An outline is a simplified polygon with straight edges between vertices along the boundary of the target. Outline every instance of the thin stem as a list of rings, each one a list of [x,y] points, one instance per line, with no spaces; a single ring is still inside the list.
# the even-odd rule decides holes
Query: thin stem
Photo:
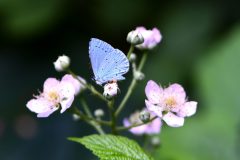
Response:
[[[88,83],[84,82],[80,79],[79,79],[77,75],[69,69],[66,71],[73,76],[75,78],[84,86],[90,91],[92,92],[92,94],[96,96],[102,100],[106,102],[107,102],[106,98],[99,92],[93,87],[95,86],[93,86]]]
[[[80,101],[86,114],[90,117],[92,118],[93,116],[86,102],[83,98],[80,98]]]
[[[144,52],[140,63],[138,67],[138,71],[141,71],[146,61],[148,54],[147,52]]]
[[[138,81],[134,78],[131,83],[126,94],[123,99],[116,111],[115,114],[116,118],[117,117],[125,106],[125,105],[133,91],[136,86],[137,82]]]
[[[131,45],[128,52],[127,57],[129,59],[131,55],[131,53],[132,53],[134,49],[134,45],[131,44]]]
[[[125,106],[125,105],[132,93],[135,87],[136,87],[137,81],[134,77],[133,75],[133,78],[126,94],[122,101],[117,109],[115,113],[116,118],[122,110]],[[145,52],[140,62],[138,69],[138,71],[141,71],[146,61],[147,57],[147,53]]]
[[[111,126],[112,134],[118,135],[116,134],[118,134],[116,128],[116,117],[114,113],[114,99],[112,99],[112,100],[108,102],[108,105],[110,114],[111,122]]]
[[[90,121],[97,123],[99,126],[99,124],[104,125],[110,126],[111,124],[109,121],[99,120],[92,117],[90,117],[86,115],[79,110],[77,109],[79,108],[75,107],[73,109],[73,113],[77,115],[83,120],[88,122],[92,122]]]
[[[144,123],[133,124],[127,127],[123,126],[117,127],[117,131],[121,131],[128,130],[135,127],[141,126],[147,124],[151,122],[157,118],[157,116],[153,117],[153,118],[148,121],[150,122]]]
[[[105,133],[102,128],[101,128],[99,124],[95,124],[97,123],[88,119],[89,118],[91,118],[84,115],[84,114],[80,112],[77,108],[74,108],[74,113],[80,116],[80,118],[93,127],[94,127],[97,132],[102,135],[105,134]]]

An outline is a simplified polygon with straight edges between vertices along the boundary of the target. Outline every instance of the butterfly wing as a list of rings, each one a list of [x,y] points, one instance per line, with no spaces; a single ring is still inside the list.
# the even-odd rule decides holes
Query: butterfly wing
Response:
[[[98,77],[98,73],[100,65],[102,64],[103,60],[107,54],[105,54],[114,51],[114,48],[110,45],[103,41],[96,38],[91,38],[90,42],[89,43],[89,54],[91,63],[95,78]]]
[[[123,80],[125,79],[122,75],[128,72],[129,70],[129,62],[127,58],[123,52],[117,49],[115,49],[111,52],[108,52],[102,61],[99,67],[98,77],[100,77],[96,80],[101,83],[101,84],[112,80]]]

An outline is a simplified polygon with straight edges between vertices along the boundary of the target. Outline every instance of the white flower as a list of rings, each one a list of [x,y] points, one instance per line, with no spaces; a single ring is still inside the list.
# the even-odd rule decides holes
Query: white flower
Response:
[[[65,70],[69,67],[70,63],[70,58],[68,56],[64,55],[60,56],[58,58],[54,63],[54,66],[56,70],[56,71],[60,72]]]
[[[36,96],[27,103],[27,108],[33,112],[37,113],[37,117],[47,117],[55,111],[59,109],[61,106],[61,110],[60,112],[62,113],[72,105],[74,99],[74,95],[75,91],[74,87],[71,83],[62,81],[58,81],[57,79],[53,78],[48,78],[44,83],[43,92],[39,94],[41,95]]]

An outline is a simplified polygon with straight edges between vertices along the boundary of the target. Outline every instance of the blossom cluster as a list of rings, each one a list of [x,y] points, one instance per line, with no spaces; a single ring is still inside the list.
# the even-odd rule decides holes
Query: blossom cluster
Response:
[[[129,71],[129,63],[131,63],[133,70],[133,82],[144,80],[144,75],[138,67],[136,67],[136,59],[137,55],[129,52],[127,56],[122,52],[103,41],[95,38],[92,38],[90,42],[89,53],[94,75],[94,79],[98,85],[103,85],[104,92],[101,94],[83,78],[72,73],[69,68],[70,64],[70,58],[64,55],[59,57],[54,63],[54,66],[57,71],[62,72],[66,71],[69,74],[64,75],[61,80],[54,78],[48,78],[44,83],[43,90],[26,104],[27,108],[31,111],[37,113],[37,117],[47,117],[60,108],[60,113],[62,113],[71,107],[76,96],[84,90],[89,89],[94,94],[98,96],[109,104],[113,98],[118,94],[120,90],[117,82],[126,78],[121,76]],[[180,84],[174,83],[165,88],[158,84],[152,80],[149,80],[145,88],[145,93],[147,98],[144,103],[146,107],[139,111],[134,112],[130,117],[123,120],[124,127],[134,134],[138,135],[149,134],[156,134],[160,132],[164,121],[168,126],[175,127],[180,127],[184,125],[184,118],[192,116],[196,113],[197,106],[197,102],[193,101],[188,101],[185,90]],[[160,31],[156,28],[149,30],[143,27],[138,27],[127,35],[127,41],[133,46],[141,50],[151,50],[157,46],[161,42],[162,38]],[[80,115],[74,114],[76,120],[83,118],[94,120],[98,123],[102,122],[101,119],[104,115],[103,109],[99,109],[94,112],[95,120],[93,116],[88,117],[77,112]],[[123,106],[120,105],[116,112],[112,114],[113,116],[118,114],[121,110]],[[132,88],[128,90],[131,93]],[[112,110],[112,106],[108,107]],[[129,96],[128,93],[125,95]]]

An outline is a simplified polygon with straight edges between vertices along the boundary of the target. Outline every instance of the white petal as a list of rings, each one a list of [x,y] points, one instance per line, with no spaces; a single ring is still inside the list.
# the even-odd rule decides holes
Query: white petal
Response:
[[[181,117],[188,117],[194,115],[196,112],[197,106],[197,102],[193,101],[189,101],[191,102],[186,102],[180,109],[178,113],[177,111],[177,115]]]
[[[38,113],[48,112],[49,111],[51,106],[52,106],[52,103],[51,103],[43,98],[39,98],[37,99],[33,99],[28,102],[26,106],[27,106],[27,108],[33,112]]]
[[[147,97],[150,102],[156,104],[154,103],[159,103],[161,101],[163,94],[163,90],[158,84],[151,80],[149,81],[148,82],[145,88],[145,93]]]
[[[145,101],[145,102],[147,109],[155,114],[160,117],[162,117],[163,108],[157,105],[152,104],[150,101],[146,100]]]
[[[60,84],[59,88],[59,92],[60,98],[61,99],[60,102],[62,108],[61,109],[61,113],[62,113],[72,105],[74,98],[75,91],[74,87],[71,83],[65,82],[62,81]]]
[[[79,76],[78,77],[79,81],[71,75],[70,74],[66,74],[62,79],[62,81],[68,82],[72,84],[74,86],[75,90],[75,95],[79,94],[81,90],[85,88],[86,87],[82,84],[86,84],[86,81],[82,78]],[[82,83],[80,83],[79,80],[80,80]]]
[[[163,115],[163,119],[167,124],[168,126],[175,127],[179,127],[183,126],[184,122],[184,118],[176,116],[176,115],[170,112],[166,113],[168,114]]]
[[[50,110],[46,112],[40,113],[37,115],[38,116],[36,117],[43,118],[47,117],[59,108],[55,107]]]
[[[52,78],[48,78],[44,83],[43,92],[47,92],[53,89],[54,88],[58,87],[58,86],[60,82],[61,81],[56,80],[58,79]]]

